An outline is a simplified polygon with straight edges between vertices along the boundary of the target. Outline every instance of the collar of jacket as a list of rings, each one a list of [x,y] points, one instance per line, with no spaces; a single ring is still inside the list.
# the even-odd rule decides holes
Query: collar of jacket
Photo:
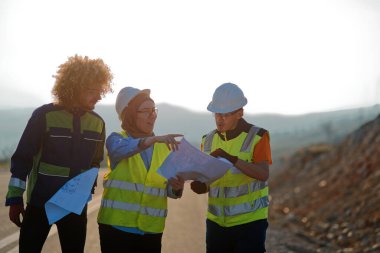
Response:
[[[85,114],[86,111],[78,107],[68,107],[58,104],[54,104],[56,108],[60,109],[65,110],[73,114],[73,115],[77,115],[80,116],[84,114]]]
[[[72,108],[68,108],[67,110],[75,115],[81,116],[81,115],[85,114],[86,111],[78,107],[74,107]]]
[[[226,131],[225,134],[222,133],[217,130],[218,135],[219,135],[222,140],[227,141],[237,137],[238,136],[243,132],[248,132],[250,129],[252,125],[247,122],[242,118],[241,118],[238,123],[235,129]]]

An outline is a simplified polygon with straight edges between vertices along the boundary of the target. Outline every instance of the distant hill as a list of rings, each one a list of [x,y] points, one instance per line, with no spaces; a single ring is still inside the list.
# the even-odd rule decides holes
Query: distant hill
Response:
[[[377,118],[370,121],[351,133],[336,145],[326,144],[312,145],[299,150],[283,162],[283,168],[272,175],[269,182],[271,189],[271,200],[270,219],[272,226],[282,226],[294,231],[298,235],[308,242],[314,244],[314,252],[380,252],[380,170],[380,113]]]
[[[260,114],[258,115],[246,114],[245,117],[247,121],[268,129],[271,134],[271,142],[274,160],[276,160],[282,156],[290,154],[298,148],[311,143],[325,142],[327,140],[334,142],[339,140],[344,136],[365,122],[375,117],[380,112],[380,105],[375,106],[355,109],[290,116],[275,114]],[[156,106],[159,108],[159,115],[156,123],[155,134],[178,133],[182,133],[189,142],[198,147],[202,136],[215,128],[214,121],[211,113],[205,112],[204,113],[192,111],[185,108],[163,103]],[[0,157],[3,159],[9,157],[15,149],[24,128],[34,108],[26,108],[24,109],[0,110],[0,117],[1,121],[0,130]],[[107,135],[112,132],[120,130],[120,123],[117,118],[113,105],[98,105],[95,111],[103,117],[106,123],[107,131]]]

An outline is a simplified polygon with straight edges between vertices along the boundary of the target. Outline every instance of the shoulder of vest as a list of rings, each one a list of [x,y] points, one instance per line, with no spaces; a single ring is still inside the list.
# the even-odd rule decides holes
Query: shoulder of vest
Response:
[[[202,136],[202,142],[204,142],[208,136],[213,136],[216,132],[217,134],[217,130],[215,129],[206,134]]]
[[[260,127],[254,126],[260,129],[258,130],[257,134],[258,136],[263,137],[265,133],[269,132],[265,129]]]
[[[102,117],[100,115],[93,111],[90,111],[86,112],[98,118],[103,121],[104,121]]]
[[[101,122],[102,125],[105,126],[105,122],[101,116],[100,116],[96,113],[92,111],[88,111],[90,112],[86,112],[91,116],[91,120],[90,118],[91,121],[96,121]]]
[[[203,136],[205,137],[209,135],[213,135],[218,132],[217,131],[216,129],[215,129],[211,131],[205,135]]]
[[[48,104],[46,104],[41,106],[34,111],[33,114],[37,116],[41,116],[46,114],[49,113],[67,113],[69,112],[65,110],[64,107],[55,105],[52,103]],[[102,117],[95,112],[93,111],[89,111],[84,114],[88,113],[94,120],[98,120],[102,122],[103,125],[105,125],[105,123]],[[71,114],[70,111],[69,113]]]
[[[48,103],[50,104],[45,104],[39,107],[34,110],[32,115],[34,116],[38,116],[45,115],[47,113],[55,111],[59,111],[60,109],[59,110],[56,106],[55,107],[53,103]]]
[[[216,129],[215,129],[211,131],[206,134],[203,135],[202,138],[206,138],[205,137],[216,132]]]

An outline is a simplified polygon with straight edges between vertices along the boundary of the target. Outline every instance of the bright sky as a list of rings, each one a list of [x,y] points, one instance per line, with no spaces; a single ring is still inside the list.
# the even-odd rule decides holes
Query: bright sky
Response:
[[[125,86],[134,86],[138,88],[150,88],[156,103],[166,102],[198,111],[205,111],[216,87],[225,82],[232,82],[240,86],[249,100],[245,109],[250,113],[271,113],[294,114],[341,109],[372,105],[380,102],[380,1],[374,0],[201,0],[182,1],[178,0],[101,1],[91,0],[67,0],[63,1],[47,0],[0,0],[0,108],[12,107],[37,106],[51,101],[50,92],[54,82],[53,78],[58,66],[74,54],[87,55],[91,58],[102,58],[110,67],[114,74],[115,92],[102,100],[103,105],[114,103],[118,91]]]

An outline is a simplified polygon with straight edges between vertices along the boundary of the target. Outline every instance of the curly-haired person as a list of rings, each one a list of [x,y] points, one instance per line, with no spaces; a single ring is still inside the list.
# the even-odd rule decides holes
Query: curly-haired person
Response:
[[[6,206],[10,206],[9,213],[9,219],[20,228],[19,248],[20,252],[41,252],[51,227],[48,221],[44,206],[47,201],[68,181],[82,172],[94,167],[99,168],[102,160],[105,137],[105,124],[102,118],[93,111],[95,105],[104,95],[112,90],[111,86],[113,77],[109,67],[100,59],[93,59],[76,55],[71,57],[59,67],[55,76],[56,80],[52,92],[55,102],[43,105],[34,111],[25,128],[16,150],[11,159],[11,174],[6,201]],[[58,230],[62,252],[83,252],[86,238],[87,212],[87,204],[81,214],[70,213],[55,223]],[[24,210],[23,192],[27,189],[26,207]]]

